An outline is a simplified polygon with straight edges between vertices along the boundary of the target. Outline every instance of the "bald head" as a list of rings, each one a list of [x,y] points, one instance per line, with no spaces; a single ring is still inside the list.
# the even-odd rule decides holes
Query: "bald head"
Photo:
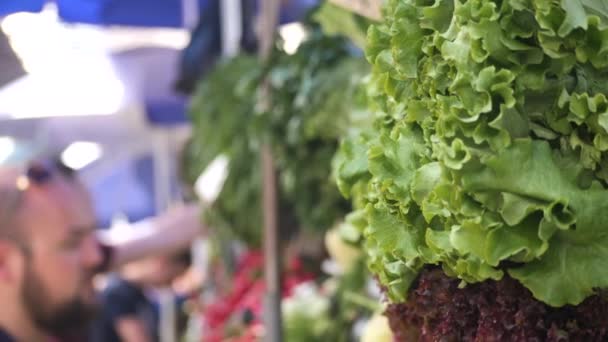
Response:
[[[90,226],[93,222],[93,210],[91,202],[85,187],[75,178],[69,178],[60,173],[55,172],[42,182],[37,183],[23,176],[22,169],[15,167],[0,168],[0,236],[6,236],[13,237],[17,236],[24,237],[23,233],[29,233],[33,230],[37,230],[44,226],[46,222],[59,216],[67,217],[81,225]]]
[[[53,334],[61,333],[74,324],[81,324],[96,303],[92,282],[94,272],[101,262],[101,255],[94,235],[95,219],[91,203],[84,187],[78,182],[52,170],[38,170],[42,173],[34,173],[30,168],[28,177],[24,177],[18,168],[0,168],[0,191],[4,196],[0,196],[0,305],[9,301],[24,312],[22,320],[38,330]],[[0,310],[0,325],[6,325],[2,310]],[[14,248],[16,242],[20,248]]]

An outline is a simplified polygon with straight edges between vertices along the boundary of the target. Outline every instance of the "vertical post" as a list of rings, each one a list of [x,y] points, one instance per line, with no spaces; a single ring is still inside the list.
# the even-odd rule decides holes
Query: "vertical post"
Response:
[[[266,284],[265,307],[265,313],[266,341],[271,342],[282,342],[281,291],[281,286],[280,243],[278,235],[276,175],[272,154],[268,146],[262,146],[261,158],[263,177],[264,232],[265,280]]]
[[[237,55],[239,51],[242,32],[242,15],[241,0],[222,0],[220,3],[221,23],[222,45],[223,55],[230,57]]]
[[[159,129],[155,134],[154,163],[154,170],[156,209],[158,214],[164,212],[169,206],[172,199],[171,186],[172,174],[171,167],[172,163],[171,142],[170,131],[166,129]],[[170,290],[163,290],[159,292],[160,315],[159,324],[159,337],[161,342],[176,342],[176,328],[175,324],[176,312],[174,297]]]
[[[158,297],[160,309],[160,327],[159,335],[160,341],[165,342],[176,342],[176,324],[177,310],[175,300],[175,296],[170,289],[163,289],[158,292]]]
[[[154,182],[155,204],[157,213],[161,213],[167,209],[171,202],[171,157],[169,132],[162,129],[157,129],[154,133],[154,154],[153,158],[154,168]]]
[[[280,243],[278,233],[278,218],[276,173],[270,146],[264,145],[261,150],[261,158],[263,181],[264,244],[266,292],[264,300],[266,336],[265,340],[269,342],[279,342],[283,341],[282,332],[281,301],[280,252]],[[261,13],[259,19],[259,39],[260,47],[259,56],[262,61],[268,59],[272,51],[279,14],[279,0],[265,0],[260,2],[261,6]],[[263,90],[262,107],[268,107],[269,87],[266,83]]]

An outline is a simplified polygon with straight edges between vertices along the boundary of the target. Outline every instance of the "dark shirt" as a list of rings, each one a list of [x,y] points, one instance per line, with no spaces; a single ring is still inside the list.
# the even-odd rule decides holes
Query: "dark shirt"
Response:
[[[0,328],[0,342],[15,342],[15,339],[7,333],[7,332]]]
[[[101,300],[102,308],[99,316],[93,325],[90,342],[120,342],[121,340],[116,330],[116,324],[120,319],[127,318],[140,318],[145,324],[149,335],[156,341],[156,323],[158,319],[153,305],[145,295],[143,289],[138,286],[118,277],[114,276],[109,281],[108,285],[101,294]]]

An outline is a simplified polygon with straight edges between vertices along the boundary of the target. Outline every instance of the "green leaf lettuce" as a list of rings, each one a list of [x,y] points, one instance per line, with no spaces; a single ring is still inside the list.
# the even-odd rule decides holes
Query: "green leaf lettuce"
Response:
[[[384,285],[393,300],[404,300],[411,285],[424,265],[440,265],[448,276],[460,278],[465,283],[501,279],[506,273],[518,280],[540,300],[552,306],[576,305],[608,284],[608,184],[608,6],[603,0],[431,0],[388,0],[383,23],[369,27],[367,57],[374,69],[368,95],[376,101],[375,123],[369,131],[344,141],[334,167],[342,193],[353,197],[359,208],[365,208],[367,220],[364,232],[370,267]]]

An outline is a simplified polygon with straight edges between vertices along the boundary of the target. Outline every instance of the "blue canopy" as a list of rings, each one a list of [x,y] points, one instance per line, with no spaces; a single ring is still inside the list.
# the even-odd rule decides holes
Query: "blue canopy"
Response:
[[[182,0],[125,0],[56,0],[59,15],[64,21],[103,25],[118,25],[152,27],[182,27],[184,18]],[[199,7],[202,11],[207,4],[208,0],[198,0]]]
[[[13,13],[18,12],[37,12],[41,10],[44,4],[44,0],[2,0],[0,3],[0,17]]]
[[[156,0],[152,1],[146,0],[55,0],[60,17],[65,21],[101,25],[118,25],[148,27],[182,27],[184,18],[182,0]],[[37,12],[41,10],[46,0],[1,0],[0,5],[0,16],[6,15],[17,12]],[[198,0],[199,7],[203,11],[209,0]]]
[[[143,27],[184,27],[184,0],[51,0],[56,4],[59,17],[66,22],[99,25],[117,25]],[[146,111],[150,123],[160,125],[172,125],[186,122],[186,110],[187,104],[184,98],[171,93],[167,90],[159,96],[159,91],[147,92],[145,100]],[[280,22],[284,24],[299,20],[309,9],[318,4],[320,0],[291,0],[282,2]],[[0,0],[0,17],[17,12],[39,12],[48,0]],[[198,2],[199,13],[211,13],[214,5],[217,12],[217,0],[193,0]],[[162,79],[162,83],[166,88],[172,86],[173,79]],[[264,0],[250,0],[258,3]],[[197,59],[193,63],[203,63]],[[208,49],[217,47],[207,46]],[[201,56],[194,54],[197,58]]]
[[[55,0],[60,16],[64,21],[102,25],[118,25],[148,27],[183,27],[183,0]],[[47,0],[0,0],[0,17],[17,12],[39,12]],[[319,0],[292,0],[285,3],[281,12],[281,22],[285,23],[298,20],[306,10],[319,3]],[[200,10],[204,11],[212,0],[197,0]]]

